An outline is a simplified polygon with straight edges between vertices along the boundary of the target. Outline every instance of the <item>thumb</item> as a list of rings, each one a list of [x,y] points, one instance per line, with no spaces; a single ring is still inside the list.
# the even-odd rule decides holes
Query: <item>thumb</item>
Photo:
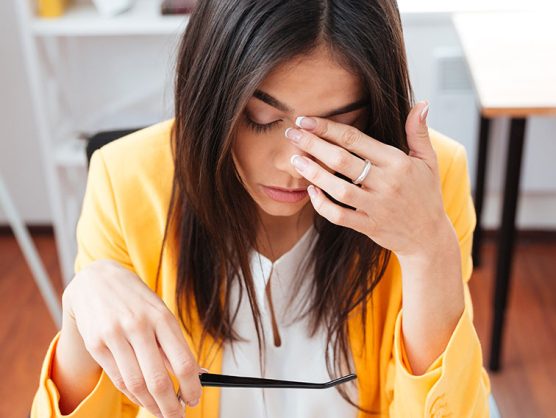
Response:
[[[411,110],[407,118],[405,126],[408,144],[410,151],[409,155],[415,157],[428,161],[430,161],[436,157],[431,143],[426,119],[429,111],[429,104],[428,99],[417,103]]]

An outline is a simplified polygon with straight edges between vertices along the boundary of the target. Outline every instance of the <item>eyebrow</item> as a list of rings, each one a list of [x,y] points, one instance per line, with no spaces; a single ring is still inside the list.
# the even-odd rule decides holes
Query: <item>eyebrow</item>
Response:
[[[258,89],[254,92],[253,96],[258,99],[281,111],[290,113],[294,110],[284,103],[267,93]],[[368,99],[365,97],[354,102],[336,109],[318,117],[326,118],[337,115],[345,113],[364,107],[368,104]]]

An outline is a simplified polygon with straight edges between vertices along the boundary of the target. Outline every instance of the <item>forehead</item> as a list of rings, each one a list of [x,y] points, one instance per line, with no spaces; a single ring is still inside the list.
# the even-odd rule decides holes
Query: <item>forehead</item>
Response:
[[[363,96],[362,85],[359,77],[340,64],[323,49],[318,49],[310,55],[304,55],[281,64],[268,74],[258,88],[286,104],[300,114],[315,115],[324,114],[332,109],[354,102]]]

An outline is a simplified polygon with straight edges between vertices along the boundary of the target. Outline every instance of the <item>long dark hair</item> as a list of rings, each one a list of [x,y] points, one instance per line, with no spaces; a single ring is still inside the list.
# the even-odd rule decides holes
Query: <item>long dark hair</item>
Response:
[[[176,300],[180,321],[190,335],[194,324],[202,324],[202,336],[196,343],[199,354],[208,334],[220,344],[242,340],[232,326],[240,304],[231,313],[229,295],[233,283],[239,281],[242,295],[246,291],[256,325],[259,349],[265,342],[249,261],[249,252],[256,247],[256,234],[259,218],[255,203],[243,186],[231,155],[237,127],[247,102],[262,81],[277,65],[311,52],[319,46],[325,46],[341,64],[360,77],[369,98],[369,119],[364,132],[408,153],[404,122],[414,101],[408,73],[400,16],[395,0],[201,0],[191,16],[180,46],[175,78],[175,121],[172,131],[172,149],[175,167],[170,203],[163,244],[169,237],[177,265]],[[347,364],[349,353],[347,317],[356,307],[361,306],[361,323],[365,340],[367,302],[384,273],[391,253],[359,232],[333,224],[315,213],[314,225],[319,234],[309,258],[315,270],[306,306],[311,336],[323,325],[327,336],[326,358],[329,374],[340,375],[340,364]],[[341,384],[338,388],[343,398],[360,409],[347,395]]]

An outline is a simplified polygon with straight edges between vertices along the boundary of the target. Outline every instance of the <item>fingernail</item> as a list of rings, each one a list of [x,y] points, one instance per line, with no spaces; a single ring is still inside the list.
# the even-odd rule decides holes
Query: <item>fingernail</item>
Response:
[[[300,127],[306,129],[315,129],[317,124],[315,119],[313,118],[302,116],[300,116],[296,118],[295,124]]]
[[[428,115],[430,104],[427,99],[426,101],[425,99],[426,106],[421,111],[419,119],[422,124],[426,119]]]
[[[294,167],[300,171],[303,171],[307,166],[308,165],[306,160],[298,155],[293,155],[291,158],[291,162],[294,166]]]
[[[204,368],[200,368],[203,372],[208,373],[210,373],[208,369]]]
[[[302,136],[302,134],[299,130],[291,128],[287,128],[285,132],[285,136],[291,140],[295,143],[298,143]]]
[[[315,198],[317,196],[317,192],[314,186],[313,185],[309,185],[307,191],[308,189],[308,194],[309,194],[311,198]]]
[[[189,402],[188,403],[190,407],[194,407],[195,406],[199,403],[199,399],[196,399],[196,400]]]

